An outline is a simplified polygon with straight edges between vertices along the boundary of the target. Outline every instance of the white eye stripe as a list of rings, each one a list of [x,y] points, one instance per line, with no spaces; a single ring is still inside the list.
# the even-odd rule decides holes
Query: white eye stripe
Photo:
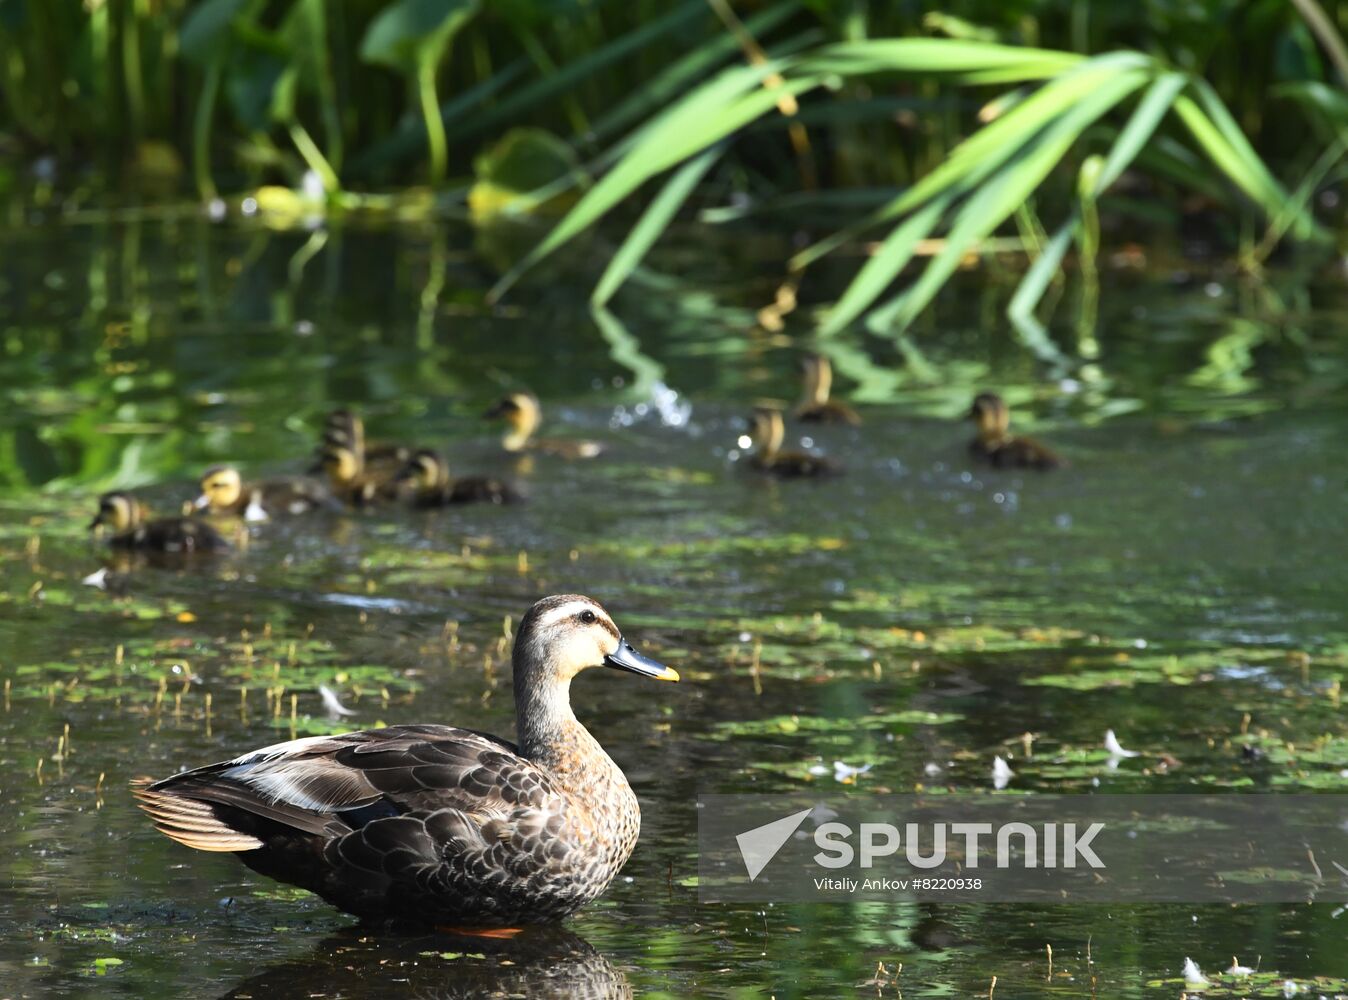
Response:
[[[539,627],[548,627],[568,618],[574,617],[584,611],[592,611],[600,622],[607,621],[607,617],[599,607],[590,601],[576,600],[559,606],[546,613],[539,621]]]

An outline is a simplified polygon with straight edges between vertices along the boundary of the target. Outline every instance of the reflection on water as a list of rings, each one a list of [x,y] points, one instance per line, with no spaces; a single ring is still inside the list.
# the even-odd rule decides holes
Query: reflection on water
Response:
[[[621,1000],[634,994],[624,973],[582,938],[562,928],[529,928],[510,941],[445,933],[408,938],[368,937],[354,931],[322,940],[304,959],[279,963],[245,980],[222,996],[224,1000],[309,1000],[314,997],[383,998],[394,994],[426,1000],[461,1000],[490,997],[526,997],[544,1000]]]
[[[888,905],[739,909],[698,904],[694,852],[697,792],[836,790],[834,761],[866,770],[847,793],[988,788],[993,756],[1012,759],[1011,792],[1342,791],[1348,744],[1339,696],[1348,672],[1348,479],[1340,287],[1287,275],[1256,287],[1185,275],[1106,278],[1095,364],[1048,368],[1000,319],[1005,297],[994,275],[972,275],[904,346],[856,334],[822,345],[836,365],[835,394],[866,409],[867,425],[809,431],[849,472],[830,484],[764,482],[731,459],[754,400],[795,401],[812,287],[776,335],[753,328],[780,277],[756,268],[755,242],[673,244],[647,263],[669,274],[649,296],[636,284],[592,317],[585,280],[536,283],[494,311],[480,305],[490,277],[464,232],[410,228],[294,235],[187,221],[143,227],[113,225],[13,232],[0,276],[0,814],[0,979],[5,997],[175,996],[386,995],[405,980],[411,995],[583,995],[572,974],[600,995],[749,996],[956,995],[1031,995],[1176,996],[1146,981],[1176,975],[1187,954],[1207,970],[1240,960],[1291,976],[1348,975],[1341,928],[1331,909],[1114,907],[1106,910]],[[318,900],[163,840],[136,812],[127,783],[288,738],[353,726],[433,721],[512,733],[506,625],[543,592],[590,592],[686,682],[659,698],[617,674],[578,680],[574,706],[627,773],[642,803],[643,837],[623,877],[568,925],[521,951],[364,935]],[[527,505],[338,515],[257,525],[244,550],[205,564],[164,568],[111,558],[84,531],[100,489],[137,485],[164,513],[178,510],[206,465],[236,460],[250,473],[303,468],[327,408],[360,408],[373,435],[442,447],[461,473],[519,476]],[[984,385],[1006,391],[1021,428],[1059,447],[1073,466],[1048,475],[971,467],[961,414]],[[607,455],[589,464],[504,457],[478,414],[504,391],[528,386],[543,398],[549,432],[605,440]],[[1104,731],[1144,755],[1109,769]],[[321,688],[358,714],[330,722]],[[109,559],[106,589],[80,585]]]

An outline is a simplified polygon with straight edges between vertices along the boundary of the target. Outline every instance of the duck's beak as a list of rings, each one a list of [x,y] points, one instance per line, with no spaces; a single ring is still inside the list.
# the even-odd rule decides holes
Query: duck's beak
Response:
[[[104,527],[105,521],[102,512],[99,512],[93,519],[88,526],[88,530],[93,531]]]
[[[208,508],[210,505],[210,500],[208,496],[203,493],[191,504],[192,508],[199,510]]]
[[[679,674],[674,669],[664,665],[639,652],[626,639],[620,639],[618,648],[605,658],[603,665],[636,673],[640,675],[658,680],[676,682],[680,680]]]
[[[482,413],[483,419],[492,419],[500,417],[504,415],[510,407],[510,403],[505,400],[499,400]]]

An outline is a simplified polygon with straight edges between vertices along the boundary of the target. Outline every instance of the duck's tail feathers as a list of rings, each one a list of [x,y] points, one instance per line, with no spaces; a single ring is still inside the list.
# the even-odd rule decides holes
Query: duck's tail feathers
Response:
[[[193,849],[214,852],[233,852],[253,850],[264,846],[262,841],[253,836],[233,829],[219,819],[210,803],[151,788],[154,779],[142,778],[133,782],[132,789],[140,808],[149,815],[158,831],[173,840]]]

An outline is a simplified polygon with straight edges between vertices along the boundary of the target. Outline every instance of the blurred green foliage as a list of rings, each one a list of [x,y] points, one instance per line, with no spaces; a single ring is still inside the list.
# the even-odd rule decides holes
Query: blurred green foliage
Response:
[[[1331,0],[1171,0],[1102,4],[1054,0],[867,1],[863,0],[627,0],[348,0],[87,0],[83,3],[0,0],[0,193],[37,184],[155,197],[247,191],[298,221],[325,210],[372,204],[368,193],[430,182],[438,197],[417,203],[419,211],[474,205],[467,193],[523,133],[556,164],[542,190],[508,200],[512,215],[528,215],[541,205],[572,209],[522,262],[493,257],[508,286],[521,271],[610,213],[651,204],[596,290],[596,305],[606,303],[691,198],[705,209],[701,221],[795,224],[798,214],[775,204],[786,195],[832,207],[833,231],[781,266],[795,276],[826,254],[872,236],[884,240],[818,319],[824,337],[856,321],[898,339],[967,258],[1009,249],[1030,264],[1010,315],[1030,340],[1045,340],[1035,310],[1075,245],[1089,297],[1101,242],[1097,202],[1104,194],[1130,221],[1112,234],[1127,240],[1157,223],[1177,231],[1188,217],[1217,218],[1217,243],[1254,271],[1282,240],[1323,241],[1329,232],[1312,220],[1316,194],[1340,182],[1348,144],[1347,51],[1339,31],[1347,5]],[[895,292],[901,274],[929,258],[919,277]],[[303,189],[306,202],[285,204],[285,189]]]

